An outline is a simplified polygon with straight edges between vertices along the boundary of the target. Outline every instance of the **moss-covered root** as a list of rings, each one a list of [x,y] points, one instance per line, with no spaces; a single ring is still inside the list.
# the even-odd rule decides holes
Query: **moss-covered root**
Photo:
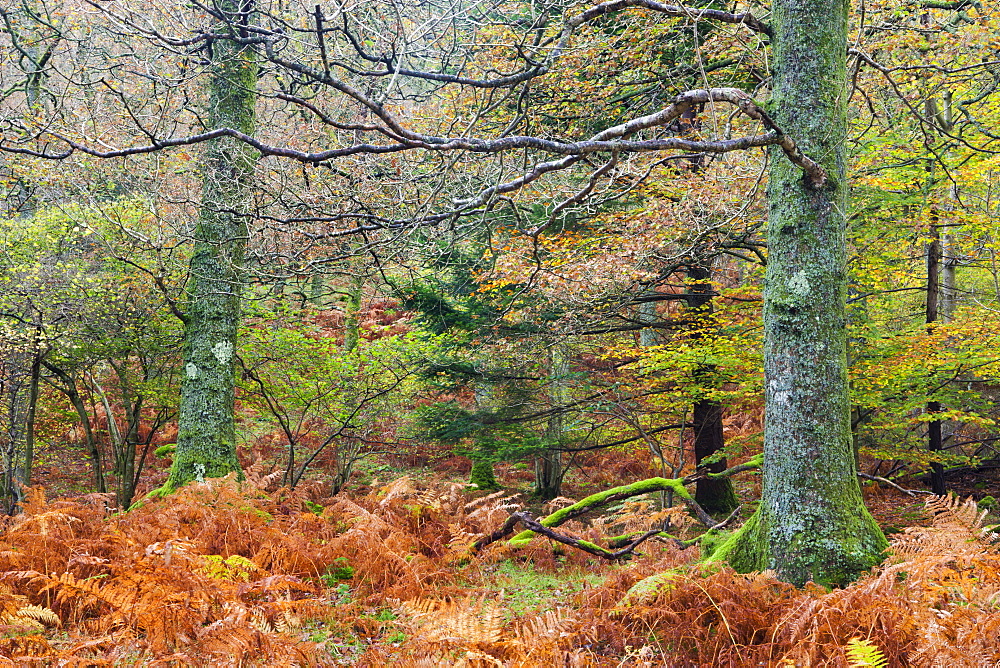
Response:
[[[587,497],[572,505],[554,512],[538,522],[545,527],[556,527],[569,520],[584,514],[595,508],[611,503],[651,492],[671,490],[685,500],[690,500],[691,496],[685,487],[683,479],[651,478],[627,485],[616,487]],[[513,547],[524,546],[537,534],[530,530],[525,530],[515,536],[508,541],[508,545]]]
[[[706,561],[711,562],[726,561],[739,572],[774,570],[780,579],[800,587],[810,581],[826,586],[845,586],[882,561],[888,542],[866,509],[838,527],[815,523],[787,536],[759,509],[744,525],[720,544]]]

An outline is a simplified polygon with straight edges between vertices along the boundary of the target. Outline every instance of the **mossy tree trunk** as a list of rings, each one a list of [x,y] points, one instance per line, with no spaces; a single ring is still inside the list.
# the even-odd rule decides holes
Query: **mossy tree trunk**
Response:
[[[240,470],[236,455],[234,416],[234,368],[244,257],[252,195],[251,184],[257,152],[232,138],[222,138],[211,141],[204,155],[202,204],[195,232],[188,287],[177,447],[166,489],[170,490],[193,480],[222,476]],[[211,43],[212,70],[210,83],[208,116],[211,128],[230,127],[251,135],[254,131],[257,71],[258,67],[253,49],[222,38]],[[214,6],[231,20],[214,28],[219,31],[236,30],[248,20],[252,6],[249,0],[220,0]]]
[[[352,351],[356,346],[360,338],[360,314],[363,282],[361,274],[350,276],[347,288],[343,295],[344,327],[344,339],[342,349],[346,352]]]
[[[764,294],[765,360],[765,442],[762,499],[757,513],[714,556],[727,559],[740,570],[774,569],[783,580],[800,585],[810,580],[827,584],[845,584],[880,561],[887,542],[862,501],[851,440],[846,367],[846,249],[845,236],[846,184],[845,179],[847,2],[840,0],[777,0],[773,6],[773,113],[779,126],[824,167],[829,177],[823,185],[813,184],[777,150],[772,153],[769,185],[768,262]]]

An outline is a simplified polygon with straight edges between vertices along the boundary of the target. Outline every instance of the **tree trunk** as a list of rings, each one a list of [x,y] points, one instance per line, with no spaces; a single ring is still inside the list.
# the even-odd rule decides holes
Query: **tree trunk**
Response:
[[[940,288],[941,292],[940,299],[939,316],[942,322],[949,322],[953,320],[957,304],[957,288],[956,267],[958,266],[957,249],[954,237],[951,233],[943,233],[941,241],[942,261],[940,281]]]
[[[36,332],[35,349],[30,372],[26,418],[25,438],[24,461],[20,481],[26,488],[30,485],[34,453],[35,431],[37,408],[39,393],[39,382],[40,378],[43,352],[38,348],[40,332]]]
[[[212,140],[204,156],[203,195],[190,264],[177,445],[172,468],[164,492],[189,482],[240,470],[236,455],[234,416],[235,355],[239,320],[242,273],[252,196],[251,184],[256,156],[256,151],[230,137]],[[212,72],[209,90],[209,121],[212,128],[229,127],[250,135],[254,132],[257,71],[258,67],[253,49],[224,39],[211,42]],[[231,24],[247,21],[251,5],[244,0],[221,0],[214,6],[233,22],[216,26],[216,30],[238,30]]]
[[[728,465],[725,457],[703,466],[704,461],[724,449],[725,443],[722,418],[723,414],[721,403],[708,399],[702,399],[695,402],[693,409],[694,449],[697,468],[713,473],[725,471]],[[709,478],[697,481],[695,495],[696,502],[709,513],[729,515],[739,504],[731,480],[727,478]],[[710,314],[712,309],[711,271],[708,267],[696,264],[688,267],[687,307],[696,314]],[[711,372],[714,367],[704,367],[694,372],[695,377]]]
[[[940,285],[939,281],[942,252],[939,227],[935,224],[937,216],[932,214],[931,239],[927,247],[927,258],[926,322],[929,326],[938,320],[938,308],[940,296]],[[942,425],[940,420],[933,420],[928,423],[928,448],[931,453],[941,452],[943,446],[942,433]],[[939,462],[931,462],[931,488],[935,494],[944,495],[946,491],[943,465]],[[941,404],[937,401],[928,401],[926,408],[928,415],[932,415],[941,411]]]
[[[470,483],[475,485],[481,490],[496,490],[500,488],[494,472],[495,447],[488,435],[481,432],[477,436],[470,457],[472,461],[472,466],[470,474]],[[494,387],[484,382],[479,382],[475,388],[475,396],[478,410],[495,410],[496,406]]]
[[[348,280],[348,285],[343,304],[344,316],[344,339],[342,349],[346,352],[350,352],[357,346],[360,336],[360,313],[362,290],[362,279],[360,275],[351,275]]]
[[[934,199],[935,181],[935,157],[927,159],[927,177],[926,196],[931,202],[931,236],[926,253],[927,279],[925,321],[931,334],[931,324],[940,320],[947,322],[952,319],[954,307],[954,267],[945,256],[945,249],[951,236],[946,234],[944,243],[941,234],[938,206]],[[945,95],[941,109],[935,96],[925,99],[925,112],[930,127],[939,127],[946,132],[951,130],[951,93]],[[928,448],[931,453],[941,452],[944,441],[942,420],[928,421]],[[931,462],[931,490],[940,496],[946,494],[946,487],[943,463]],[[941,411],[941,404],[937,401],[928,401],[926,409],[929,416]],[[929,15],[923,17],[929,25]],[[950,195],[954,193],[953,186],[949,190]]]
[[[86,447],[91,457],[91,463],[94,476],[94,488],[97,493],[106,493],[101,453],[93,433],[89,414],[77,387],[75,379],[68,375],[63,379],[66,384],[64,391],[77,413],[84,431]]]
[[[551,445],[535,457],[535,480],[534,497],[543,500],[550,500],[560,496],[563,471],[562,450],[565,430],[564,415],[558,410],[548,418],[546,429],[546,441]],[[569,372],[569,359],[564,344],[553,343],[549,350],[549,399],[553,408],[564,406],[567,401],[567,376]]]
[[[765,437],[762,499],[755,515],[715,553],[714,558],[726,558],[740,571],[774,569],[783,580],[799,585],[811,580],[826,584],[845,584],[880,561],[888,542],[863,504],[851,442],[846,361],[846,263],[845,220],[847,185],[845,181],[847,3],[822,0],[778,0],[773,6],[773,112],[780,127],[825,168],[829,179],[819,187],[812,183],[778,151],[772,151],[769,181],[768,261],[764,292],[765,366]]]
[[[89,412],[80,393],[76,379],[72,374],[53,364],[43,360],[43,365],[58,379],[61,384],[57,384],[54,380],[49,379],[50,384],[66,395],[76,411],[84,432],[86,449],[90,453],[92,469],[94,474],[94,491],[101,493],[106,493],[101,452],[94,436]]]

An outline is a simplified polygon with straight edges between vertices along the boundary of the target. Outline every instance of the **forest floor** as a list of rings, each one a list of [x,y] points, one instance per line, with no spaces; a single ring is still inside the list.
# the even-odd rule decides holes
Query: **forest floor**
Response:
[[[497,466],[504,493],[488,495],[463,487],[467,461],[444,453],[428,461],[401,457],[363,461],[348,494],[325,498],[323,476],[293,492],[278,488],[276,475],[254,465],[246,482],[220,481],[194,485],[169,498],[145,502],[127,513],[109,512],[105,497],[84,493],[89,474],[77,452],[42,452],[35,474],[40,487],[21,515],[8,520],[0,543],[0,665],[69,665],[648,666],[991,665],[1000,659],[1000,558],[976,505],[911,497],[887,486],[864,485],[866,503],[894,543],[893,555],[870,575],[843,590],[789,587],[768,574],[738,575],[727,568],[698,565],[699,548],[680,549],[673,541],[650,540],[632,560],[612,564],[539,538],[516,550],[501,542],[474,554],[467,549],[476,536],[496,529],[515,507],[543,508],[523,503],[533,473],[521,464]],[[573,499],[651,474],[631,458],[606,454],[571,473],[564,493]],[[608,509],[592,519],[560,529],[598,543],[651,517],[662,519],[658,498]],[[948,479],[962,494],[994,495],[998,478],[991,469]],[[738,482],[740,498],[753,498],[759,485],[752,474]],[[677,509],[671,517],[682,538],[697,533]],[[152,460],[150,487],[165,475],[166,461]]]

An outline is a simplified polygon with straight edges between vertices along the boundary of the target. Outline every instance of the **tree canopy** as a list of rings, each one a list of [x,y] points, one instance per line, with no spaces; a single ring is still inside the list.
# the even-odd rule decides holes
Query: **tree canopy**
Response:
[[[0,316],[3,495],[15,513],[43,448],[79,442],[93,492],[113,491],[122,510],[144,494],[167,495],[188,485],[268,466],[290,491],[320,480],[331,496],[345,493],[367,461],[429,469],[449,461],[484,491],[520,485],[540,503],[561,497],[567,484],[598,506],[608,501],[585,480],[656,496],[663,512],[678,499],[705,528],[706,558],[746,571],[772,571],[791,584],[845,585],[882,562],[888,542],[865,504],[861,481],[903,489],[927,474],[933,492],[944,493],[950,475],[995,463],[996,317],[1000,289],[995,240],[998,62],[980,48],[996,42],[995,8],[970,3],[884,2],[857,7],[809,1],[675,6],[652,0],[564,3],[375,2],[356,5],[271,1],[15,0],[0,10],[0,179],[7,193],[0,225]],[[557,533],[559,522],[516,513],[481,548],[522,527],[601,557],[630,557],[641,543],[671,530],[650,525],[612,550]],[[760,467],[760,489],[736,476]],[[755,507],[738,526],[739,502]]]

